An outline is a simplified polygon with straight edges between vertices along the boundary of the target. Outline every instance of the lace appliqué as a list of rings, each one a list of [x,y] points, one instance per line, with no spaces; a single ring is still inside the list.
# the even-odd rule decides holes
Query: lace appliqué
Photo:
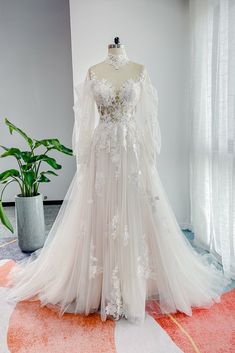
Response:
[[[118,213],[116,213],[113,217],[111,223],[111,230],[110,235],[111,239],[115,240],[120,233],[122,235],[123,243],[124,246],[127,246],[129,242],[129,235],[128,226],[126,223],[125,225],[122,232],[119,229],[119,222],[120,218]]]
[[[126,124],[115,124],[105,122],[107,123],[100,123],[95,132],[94,137],[93,144],[94,142],[96,156],[98,156],[100,152],[104,151],[110,155],[110,159],[115,165],[115,177],[118,178],[120,174],[121,162],[121,158],[123,153],[128,150],[132,150],[134,153],[136,159],[138,162],[140,150],[140,142],[138,132],[135,125],[131,123],[127,126]]]
[[[118,230],[119,217],[118,213],[114,215],[111,222],[111,233],[110,235],[112,239],[115,239],[116,238],[118,234],[117,230]]]
[[[119,163],[120,165],[120,151],[122,138],[116,126],[113,126],[113,124],[106,123],[104,124],[100,124],[94,136],[95,151],[97,155],[100,151],[105,151],[110,154],[111,160],[114,163],[118,166]],[[117,167],[115,172],[115,176],[119,175],[120,166],[119,168]]]
[[[146,190],[146,196],[147,200],[149,203],[153,212],[157,211],[156,210],[157,203],[159,199],[159,196],[157,194],[153,194],[150,190]]]
[[[94,246],[93,240],[92,239],[90,250],[89,270],[89,279],[94,278],[99,274],[103,272],[103,270],[102,266],[98,266],[98,261],[97,257],[94,256],[95,247]]]
[[[142,241],[142,243],[140,251],[141,254],[138,256],[137,261],[137,275],[146,279],[151,278],[155,278],[156,280],[156,273],[152,268],[150,265],[150,254],[146,240],[146,236],[147,235],[143,234]]]
[[[111,299],[109,303],[105,306],[105,310],[106,314],[110,315],[116,320],[117,320],[122,317],[128,318],[127,317],[127,309],[124,304],[123,301],[121,293],[121,288],[119,276],[119,270],[118,265],[116,265],[112,272],[112,284]]]
[[[94,96],[100,116],[100,121],[111,122],[119,122],[123,121],[126,122],[131,120],[135,112],[135,109],[140,96],[141,88],[141,84],[145,77],[145,70],[143,69],[139,75],[135,78],[131,78],[127,79],[117,88],[112,82],[105,78],[98,78],[94,71],[90,68],[90,76],[93,84],[93,88]]]
[[[138,171],[130,173],[129,175],[128,173],[128,179],[129,183],[135,185],[137,187],[139,186],[140,178],[141,173],[142,175],[141,170],[138,170]]]
[[[108,64],[113,66],[115,69],[119,69],[122,66],[126,64],[130,61],[126,53],[125,52],[121,54],[114,54],[108,53],[108,54],[104,61]]]
[[[96,154],[103,150],[110,154],[112,162],[116,164],[115,177],[118,177],[120,173],[121,153],[131,147],[138,159],[138,145],[140,141],[139,132],[133,117],[135,113],[137,103],[139,99],[141,90],[141,82],[143,81],[145,70],[143,69],[140,75],[136,78],[127,79],[118,89],[108,80],[104,78],[99,79],[94,72],[90,68],[90,73],[93,92],[99,113],[100,117],[99,123],[94,132],[94,142]]]

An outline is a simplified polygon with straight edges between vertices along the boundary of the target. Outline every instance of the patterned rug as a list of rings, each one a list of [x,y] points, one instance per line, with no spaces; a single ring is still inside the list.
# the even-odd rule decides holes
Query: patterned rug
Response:
[[[149,302],[146,308],[147,316],[144,325],[140,327],[129,323],[124,319],[117,321],[109,320],[102,322],[98,313],[89,316],[77,315],[66,313],[63,317],[59,318],[56,313],[45,307],[41,307],[39,301],[32,302],[28,301],[23,301],[14,306],[7,303],[5,298],[8,290],[6,286],[6,277],[15,262],[9,259],[0,261],[0,304],[1,308],[0,323],[0,353],[58,353],[62,352],[79,353],[183,353],[195,352],[206,353],[233,353],[232,346],[235,342],[235,289],[223,294],[221,304],[215,304],[210,310],[202,309],[194,309],[192,318],[180,313],[173,315],[158,315],[158,307]]]

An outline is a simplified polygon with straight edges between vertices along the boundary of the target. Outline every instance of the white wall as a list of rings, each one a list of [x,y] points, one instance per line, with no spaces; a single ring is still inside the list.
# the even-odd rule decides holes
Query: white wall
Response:
[[[5,117],[20,127],[31,136],[37,139],[43,138],[56,137],[67,146],[71,147],[71,136],[74,117],[72,108],[73,102],[72,68],[69,5],[68,0],[0,0],[0,133],[0,145],[26,147],[22,139],[15,134],[11,137],[4,122]],[[43,186],[41,190],[51,200],[63,199],[75,170],[75,161],[73,157],[61,155],[55,153],[54,157],[58,156],[58,160],[63,166],[59,177],[54,177],[52,182]],[[0,159],[0,172],[8,168],[14,167],[15,163],[13,159]],[[9,186],[3,201],[13,201],[18,188]]]
[[[126,45],[127,55],[134,61],[144,63],[149,72],[153,83],[157,87],[159,96],[159,118],[162,134],[162,150],[158,160],[158,167],[161,178],[167,192],[178,221],[182,227],[187,227],[189,223],[189,172],[188,149],[189,144],[187,111],[188,95],[188,0],[104,0],[96,1],[70,0],[70,8],[72,43],[73,73],[74,85],[84,79],[87,69],[92,65],[103,60],[107,52],[107,46],[115,36],[119,36],[122,43]]]

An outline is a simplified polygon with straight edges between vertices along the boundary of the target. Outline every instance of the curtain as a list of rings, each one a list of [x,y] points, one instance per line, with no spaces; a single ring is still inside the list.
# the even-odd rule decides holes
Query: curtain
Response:
[[[231,278],[235,278],[235,143],[235,14],[235,0],[190,0],[191,69],[190,96],[191,103],[190,120],[191,143],[190,158],[190,189],[191,211],[191,226],[195,236],[195,243],[200,244],[216,256],[223,266],[225,275]]]

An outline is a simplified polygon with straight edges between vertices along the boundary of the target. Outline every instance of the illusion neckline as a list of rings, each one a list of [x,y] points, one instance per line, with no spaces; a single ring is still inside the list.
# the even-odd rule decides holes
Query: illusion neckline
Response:
[[[143,67],[142,71],[137,75],[135,77],[131,77],[123,81],[121,85],[118,87],[116,87],[114,83],[110,80],[105,78],[99,78],[96,74],[92,69],[88,70],[90,71],[90,77],[93,82],[94,80],[100,82],[104,84],[113,90],[118,92],[124,88],[125,86],[131,82],[134,83],[138,83],[142,82],[145,76],[145,67]]]
[[[126,53],[118,54],[114,54],[108,53],[104,61],[106,63],[112,66],[117,70],[121,67],[129,63],[130,60]]]

